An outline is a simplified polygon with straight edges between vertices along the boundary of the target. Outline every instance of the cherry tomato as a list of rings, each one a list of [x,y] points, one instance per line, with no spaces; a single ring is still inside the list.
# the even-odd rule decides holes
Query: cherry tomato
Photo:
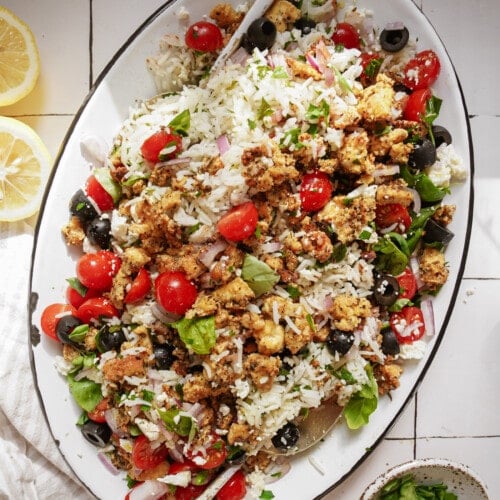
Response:
[[[80,307],[81,304],[90,298],[100,296],[100,291],[92,289],[87,289],[83,297],[74,287],[68,286],[66,293],[66,298],[69,303],[76,308]]]
[[[158,302],[167,312],[179,315],[183,315],[194,303],[197,297],[197,290],[195,285],[188,279],[184,273],[176,271],[167,271],[160,274],[156,279],[154,283],[156,299]]]
[[[184,462],[172,462],[169,469],[169,474],[176,474],[180,472],[190,471],[191,472],[195,472],[200,470],[200,468],[193,462],[189,460],[185,460]]]
[[[116,317],[120,315],[118,311],[109,299],[100,296],[86,300],[76,311],[75,316],[79,318],[84,323],[89,323],[93,319],[99,320],[102,317]]]
[[[175,500],[194,500],[198,498],[204,491],[207,487],[207,485],[195,485],[191,484],[185,487],[177,486],[175,490]]]
[[[104,188],[99,182],[96,177],[92,175],[87,180],[85,188],[87,194],[97,205],[101,211],[108,211],[114,209],[114,201],[112,197]]]
[[[337,45],[343,45],[345,48],[350,49],[355,48],[360,49],[360,38],[358,32],[354,26],[348,23],[341,22],[337,24],[337,25],[332,36],[332,41]]]
[[[375,83],[376,77],[379,71],[380,65],[382,63],[382,59],[379,54],[370,52],[371,53],[362,53],[360,57],[361,61],[362,70],[363,70],[360,76],[360,80],[363,86],[365,87]]]
[[[219,491],[216,495],[215,500],[242,500],[245,496],[247,491],[245,477],[244,473],[238,469],[224,485]]]
[[[224,216],[222,216],[217,225],[217,228],[220,234],[228,240],[234,242],[241,241],[253,235],[257,227],[258,221],[258,213],[257,209],[253,203],[250,201],[231,208]]]
[[[182,139],[180,135],[171,132],[168,130],[163,129],[155,133],[145,140],[141,147],[141,153],[144,158],[151,163],[155,163],[175,158],[182,150]]]
[[[163,444],[153,449],[153,445],[145,435],[139,435],[134,441],[132,449],[132,460],[135,467],[142,470],[148,470],[157,466],[167,459],[168,453],[167,449]]]
[[[400,287],[399,298],[402,298],[410,300],[414,297],[417,291],[418,287],[416,278],[410,268],[406,268],[404,272],[398,276],[396,278]]]
[[[213,23],[205,21],[199,21],[190,26],[187,31],[185,37],[185,42],[188,47],[194,50],[202,52],[213,52],[223,47],[223,39],[221,30]]]
[[[408,306],[401,309],[401,311],[392,313],[389,320],[392,329],[397,338],[399,343],[411,343],[421,338],[425,333],[425,325],[423,315],[421,309],[415,306]]]
[[[227,455],[227,450],[225,442],[219,437],[214,434],[210,438],[210,442],[208,446],[206,446],[206,455],[199,454],[191,455],[188,451],[187,455],[200,469],[207,470],[218,468],[225,462]],[[201,463],[202,464],[197,463],[199,458]]]
[[[117,255],[110,251],[106,250],[101,250],[95,253],[84,254],[77,263],[76,270],[79,281],[87,288],[102,291],[107,291],[111,289],[113,278],[117,273],[121,265],[121,260]]]
[[[377,205],[376,210],[376,216],[375,221],[378,227],[384,229],[396,224],[396,228],[392,229],[396,232],[403,233],[407,231],[411,224],[411,217],[406,207],[397,203],[389,203],[391,204]]]
[[[40,321],[42,330],[46,335],[54,339],[54,340],[59,341],[56,332],[57,323],[62,315],[69,314],[76,315],[76,308],[69,304],[57,303],[53,303],[46,307],[43,311],[41,315]]]
[[[403,84],[412,90],[422,89],[430,87],[435,82],[439,75],[441,66],[440,61],[436,53],[431,50],[425,50],[416,54],[405,66],[403,72]]]
[[[106,423],[105,413],[110,407],[108,398],[104,398],[99,402],[93,410],[87,413],[88,418],[93,421],[99,423]]]
[[[426,110],[426,105],[427,101],[431,98],[432,94],[429,88],[425,88],[416,90],[409,96],[404,109],[403,116],[405,120],[416,121],[420,121],[422,116],[425,116]]]
[[[130,304],[138,302],[144,298],[147,295],[151,288],[151,280],[150,276],[148,272],[145,268],[141,268],[134,279],[128,291],[125,296],[124,301],[126,304]]]
[[[324,207],[331,198],[333,188],[328,176],[324,173],[319,171],[315,171],[310,173],[305,174],[302,180],[299,193],[301,202],[301,206],[304,211],[309,212],[317,211]]]

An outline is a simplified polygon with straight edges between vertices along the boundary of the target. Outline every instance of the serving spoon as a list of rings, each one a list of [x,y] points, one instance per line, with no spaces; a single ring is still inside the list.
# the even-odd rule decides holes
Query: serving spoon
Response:
[[[319,407],[309,410],[307,417],[303,418],[300,417],[294,422],[298,429],[299,433],[299,437],[294,446],[280,448],[274,447],[265,450],[270,454],[277,455],[295,455],[303,452],[309,449],[315,445],[325,437],[337,422],[342,414],[343,408],[330,400],[326,400]]]
[[[220,53],[212,66],[211,71],[214,72],[221,68],[231,56],[236,51],[240,45],[243,37],[247,31],[252,22],[264,15],[264,14],[274,2],[276,0],[255,0],[245,15],[242,21],[224,48]]]

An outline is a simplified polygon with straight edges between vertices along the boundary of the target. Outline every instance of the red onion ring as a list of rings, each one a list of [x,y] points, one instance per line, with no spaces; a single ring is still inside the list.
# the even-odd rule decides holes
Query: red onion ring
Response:
[[[423,300],[420,305],[424,321],[427,336],[433,336],[435,333],[435,321],[433,307],[432,299],[428,298]]]
[[[169,490],[169,486],[166,484],[158,481],[152,480],[147,480],[135,487],[131,490],[128,496],[129,500],[158,500],[164,496]]]
[[[216,143],[218,148],[219,154],[222,155],[226,153],[230,148],[230,144],[227,135],[226,136],[225,134],[220,136],[216,139]]]

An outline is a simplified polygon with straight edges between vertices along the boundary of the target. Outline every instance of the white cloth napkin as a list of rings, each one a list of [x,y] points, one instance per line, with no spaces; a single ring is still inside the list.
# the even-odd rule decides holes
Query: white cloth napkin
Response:
[[[30,265],[33,240],[33,228],[26,222],[0,223],[0,312],[1,324],[0,344],[0,499],[36,500],[88,500],[93,498],[74,476],[54,443],[42,412],[33,381],[29,355],[27,308]]]

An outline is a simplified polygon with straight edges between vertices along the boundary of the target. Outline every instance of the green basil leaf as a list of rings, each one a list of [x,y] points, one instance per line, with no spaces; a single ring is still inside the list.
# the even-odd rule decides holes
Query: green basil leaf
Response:
[[[376,409],[378,405],[378,387],[372,371],[371,365],[367,364],[365,368],[369,381],[362,386],[361,390],[354,394],[350,399],[344,409],[344,414],[348,427],[353,430],[357,429],[367,424],[370,416]]]
[[[209,354],[216,342],[215,319],[213,315],[209,317],[204,317],[184,318],[171,324],[171,326],[177,329],[179,336],[186,346],[192,350],[197,354]]]
[[[94,382],[88,379],[84,378],[80,380],[75,380],[75,374],[70,372],[67,377],[70,392],[78,405],[87,412],[92,411],[103,398],[101,390],[101,385]]]
[[[167,410],[163,409],[158,409],[158,412],[167,429],[179,435],[184,437],[189,436],[195,426],[193,419],[189,416],[180,414],[180,410],[177,408],[171,408]]]
[[[74,277],[75,278],[69,278],[66,280],[71,288],[78,292],[80,296],[84,297],[88,289],[80,282],[78,278]]]
[[[169,128],[176,133],[183,136],[187,136],[190,126],[190,113],[189,109],[186,109],[172,119],[168,125]]]
[[[241,277],[249,286],[253,291],[257,297],[271,290],[273,287],[280,279],[279,275],[266,264],[250,254],[246,254],[244,260],[242,268]]]
[[[74,328],[72,332],[68,336],[71,341],[76,342],[80,342],[84,341],[87,334],[89,330],[89,325],[87,324],[81,324]]]
[[[408,263],[408,256],[400,250],[392,240],[387,238],[382,238],[373,246],[377,254],[377,258],[375,260],[375,266],[377,270],[388,273],[394,276],[401,274],[405,269]]]
[[[440,201],[449,193],[449,189],[437,187],[425,173],[421,173],[416,176],[415,187],[424,202],[434,203]]]

